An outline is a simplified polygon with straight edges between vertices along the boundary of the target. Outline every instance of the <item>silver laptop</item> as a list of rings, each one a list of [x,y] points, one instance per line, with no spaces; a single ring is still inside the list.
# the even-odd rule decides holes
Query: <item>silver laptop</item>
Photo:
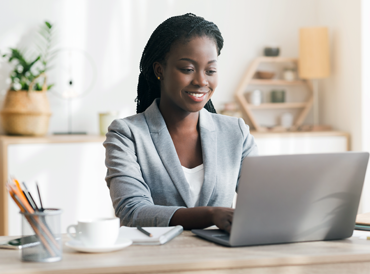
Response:
[[[364,181],[369,156],[368,152],[347,152],[343,153],[265,156],[246,157],[243,162],[239,184],[237,201],[230,235],[224,231],[195,229],[191,231],[202,238],[230,247],[260,245],[325,240],[333,240],[346,238],[352,235]]]

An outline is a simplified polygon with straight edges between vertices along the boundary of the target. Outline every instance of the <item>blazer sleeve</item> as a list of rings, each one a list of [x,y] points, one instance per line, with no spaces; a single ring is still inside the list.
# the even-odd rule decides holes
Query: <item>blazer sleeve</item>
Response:
[[[163,226],[168,226],[174,212],[181,207],[175,206],[163,206],[155,205],[151,196],[151,192],[149,187],[142,177],[142,171],[137,159],[135,148],[135,139],[130,129],[124,119],[116,120],[109,126],[105,141],[103,145],[106,149],[106,158],[105,162],[107,169],[106,181],[109,188],[112,201],[116,216],[120,218],[121,225],[128,226],[135,226],[139,225],[144,227]]]
[[[254,156],[258,155],[258,148],[253,136],[250,134],[249,127],[250,126],[246,125],[243,119],[239,118],[239,126],[242,134],[243,142],[242,154],[239,172],[236,190],[237,191],[239,183],[241,169],[244,158],[248,156]]]

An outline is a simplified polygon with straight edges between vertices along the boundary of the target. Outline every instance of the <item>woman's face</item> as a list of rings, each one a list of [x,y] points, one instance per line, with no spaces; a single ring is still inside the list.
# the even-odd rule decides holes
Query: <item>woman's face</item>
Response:
[[[185,43],[180,41],[174,43],[166,57],[165,65],[158,63],[154,63],[154,69],[156,76],[161,78],[161,100],[160,107],[170,108],[175,111],[194,112],[200,111],[212,96],[217,86],[218,81],[217,72],[217,48],[214,41],[206,36],[196,37]]]

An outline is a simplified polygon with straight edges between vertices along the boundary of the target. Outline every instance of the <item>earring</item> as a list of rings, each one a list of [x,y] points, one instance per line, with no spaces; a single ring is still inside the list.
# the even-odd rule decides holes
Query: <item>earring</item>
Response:
[[[158,77],[157,77],[159,81],[160,79],[159,75]]]

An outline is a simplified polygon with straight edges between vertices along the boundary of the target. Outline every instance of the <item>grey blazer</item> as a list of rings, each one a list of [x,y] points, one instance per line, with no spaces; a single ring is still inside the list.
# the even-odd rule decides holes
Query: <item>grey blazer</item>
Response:
[[[107,174],[106,178],[116,215],[121,221],[121,225],[130,226],[168,226],[172,216],[177,209],[184,207],[189,207],[190,197],[189,187],[184,174],[176,151],[167,127],[158,107],[158,99],[144,112],[127,118],[115,120],[109,127],[105,142]],[[210,206],[231,207],[239,177],[240,169],[244,156],[257,154],[257,147],[247,125],[241,119],[210,113],[202,108],[199,120],[204,169],[204,180],[199,199],[199,206]]]

